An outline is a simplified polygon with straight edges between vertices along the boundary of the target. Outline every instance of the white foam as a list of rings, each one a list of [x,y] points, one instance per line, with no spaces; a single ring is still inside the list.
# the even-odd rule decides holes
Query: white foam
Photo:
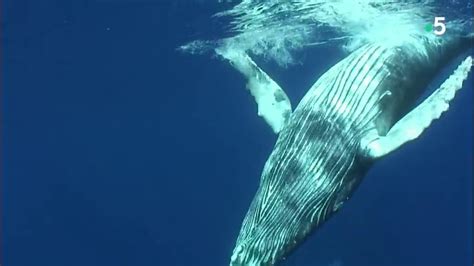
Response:
[[[472,18],[447,15],[448,6],[436,7],[436,0],[408,0],[404,1],[382,0],[295,0],[291,1],[279,0],[244,0],[232,8],[216,14],[217,18],[230,19],[229,25],[234,35],[231,37],[204,42],[197,41],[181,48],[186,51],[195,53],[223,46],[230,47],[272,60],[282,66],[286,66],[296,62],[294,56],[295,52],[309,46],[327,43],[333,43],[350,52],[368,42],[385,42],[390,45],[405,41],[415,34],[423,34],[429,37],[435,37],[433,33],[424,32],[424,26],[428,23],[432,23],[435,16],[447,16],[447,22],[448,30],[469,26],[466,22],[472,23]]]

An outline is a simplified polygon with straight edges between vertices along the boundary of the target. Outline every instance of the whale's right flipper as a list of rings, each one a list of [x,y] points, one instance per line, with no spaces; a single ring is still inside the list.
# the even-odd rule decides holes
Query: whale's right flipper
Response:
[[[247,87],[255,99],[258,106],[258,115],[264,118],[266,122],[270,125],[274,132],[277,133],[287,124],[292,111],[290,100],[282,88],[261,69],[256,64],[244,51],[239,51],[232,49],[216,49],[217,53],[229,61],[234,68],[244,75],[247,80]]]
[[[369,138],[364,141],[367,145],[363,149],[368,156],[375,159],[383,156],[395,150],[407,142],[415,139],[435,120],[439,118],[444,111],[448,110],[450,101],[454,98],[455,92],[461,88],[463,82],[467,77],[473,62],[472,58],[469,55],[457,68],[451,76],[436,90],[425,100],[396,123],[389,131],[386,136],[379,136],[375,129],[366,136]]]

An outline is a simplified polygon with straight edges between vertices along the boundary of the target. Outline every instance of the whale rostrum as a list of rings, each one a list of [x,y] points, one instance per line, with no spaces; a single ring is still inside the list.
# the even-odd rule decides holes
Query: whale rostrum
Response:
[[[221,55],[232,63],[234,67],[246,77],[249,89],[256,99],[260,113],[278,135],[274,148],[264,166],[261,176],[260,185],[245,217],[231,257],[230,266],[255,266],[274,265],[299,245],[312,232],[334,214],[351,195],[374,162],[411,140],[415,139],[436,119],[447,109],[457,90],[461,88],[472,66],[472,57],[466,57],[446,80],[428,97],[418,105],[414,106],[428,85],[447,63],[463,53],[472,45],[471,38],[447,37],[432,39],[416,35],[409,41],[394,45],[379,43],[366,44],[353,52],[324,73],[308,91],[292,113],[289,98],[281,88],[243,52],[235,53],[220,51]]]

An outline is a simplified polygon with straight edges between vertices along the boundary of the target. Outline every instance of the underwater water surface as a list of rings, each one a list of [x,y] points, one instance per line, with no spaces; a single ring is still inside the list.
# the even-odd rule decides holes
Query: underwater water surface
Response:
[[[212,54],[194,55],[180,51],[179,47],[194,40],[227,36],[225,21],[212,19],[212,15],[236,5],[233,1],[101,0],[66,1],[52,0],[9,0],[3,2],[3,158],[3,265],[10,266],[158,266],[227,266],[244,216],[257,189],[262,168],[276,140],[276,135],[256,113],[255,103],[246,90],[243,78],[224,61]],[[375,165],[343,209],[316,232],[282,264],[290,266],[457,266],[472,265],[473,78],[472,72],[446,112],[415,141],[404,146]],[[295,105],[321,74],[344,57],[346,53],[331,43],[303,48],[295,52],[295,64],[285,67],[274,60],[256,59],[285,89]],[[446,76],[453,70],[447,65]]]

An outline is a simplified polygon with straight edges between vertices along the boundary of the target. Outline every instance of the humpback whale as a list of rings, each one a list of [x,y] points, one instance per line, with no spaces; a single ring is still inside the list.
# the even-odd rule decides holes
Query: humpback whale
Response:
[[[254,266],[275,265],[299,245],[314,231],[340,209],[344,202],[348,200],[372,165],[378,160],[408,142],[415,139],[436,119],[447,109],[457,90],[461,88],[472,66],[472,58],[468,55],[444,82],[425,99],[415,106],[433,78],[440,73],[445,65],[460,56],[472,46],[472,37],[447,36],[431,38],[424,35],[415,35],[397,43],[370,43],[359,48],[325,72],[308,91],[293,112],[288,98],[281,87],[259,68],[245,52],[227,51],[223,49],[217,52],[225,58],[248,79],[247,86],[258,104],[259,113],[279,136],[262,172],[259,187],[244,219],[230,261],[230,266]]]

